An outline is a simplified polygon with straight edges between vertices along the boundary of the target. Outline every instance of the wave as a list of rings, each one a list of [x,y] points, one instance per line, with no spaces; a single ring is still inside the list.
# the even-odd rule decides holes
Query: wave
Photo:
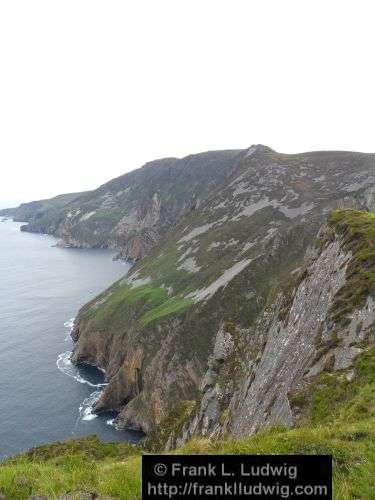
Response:
[[[95,384],[83,378],[79,372],[79,370],[71,361],[71,357],[72,351],[67,351],[60,354],[57,359],[56,364],[59,370],[66,375],[74,379],[80,383],[89,385],[91,387],[98,388],[103,387],[107,385],[107,383],[101,383]]]
[[[85,398],[82,402],[79,407],[79,416],[77,422],[81,420],[82,421],[90,421],[95,419],[99,416],[93,412],[93,408],[95,404],[99,399],[102,392],[101,390],[92,392],[87,398]],[[106,424],[113,427],[118,431],[115,421],[115,417],[110,419],[106,420]]]
[[[90,394],[87,398],[85,398],[79,407],[79,418],[83,421],[90,421],[98,417],[97,416],[94,412],[93,414],[93,408],[95,404],[98,400],[100,396],[102,391],[94,391],[94,392]]]
[[[64,327],[67,328],[69,328],[71,330],[73,328],[74,324],[75,317],[72,318],[64,323]]]
[[[64,340],[67,341],[71,340],[71,334],[73,330],[75,318],[75,316],[64,323],[64,327],[68,329],[69,330],[67,335],[66,336]]]
[[[93,388],[100,389],[94,391],[86,398],[82,402],[79,407],[79,415],[77,421],[89,421],[93,420],[98,417],[93,411],[93,407],[100,397],[103,387],[109,384],[105,383],[101,383],[95,384],[86,379],[80,374],[79,370],[71,361],[72,351],[67,351],[58,355],[56,363],[57,367],[61,372],[77,381],[79,383],[86,384]],[[64,327],[70,331],[64,341],[71,340],[71,333],[73,329],[75,317],[73,317],[64,323]],[[114,419],[110,419],[106,421],[107,425],[114,426],[115,428]],[[97,368],[104,373],[106,372],[103,368]]]

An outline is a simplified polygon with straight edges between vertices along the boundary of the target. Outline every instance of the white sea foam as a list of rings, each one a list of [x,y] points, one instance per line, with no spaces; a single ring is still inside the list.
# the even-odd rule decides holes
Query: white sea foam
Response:
[[[118,431],[119,430],[121,430],[118,426],[116,422],[116,419],[115,418],[111,418],[111,419],[106,420],[106,424],[112,427],[114,427],[114,429]]]
[[[67,341],[71,340],[71,334],[74,326],[74,322],[75,318],[74,317],[64,323],[64,327],[69,330],[68,333],[65,338],[65,341]]]
[[[103,383],[95,384],[83,378],[80,374],[78,369],[71,361],[71,357],[72,351],[66,351],[58,356],[56,363],[59,370],[66,375],[74,379],[80,383],[89,385],[91,387],[98,388],[103,387],[107,385],[107,383]]]
[[[93,408],[95,404],[98,400],[101,394],[101,391],[95,391],[89,395],[87,398],[85,398],[79,407],[79,418],[83,421],[90,421],[98,417],[97,416],[94,412],[93,414]]]
[[[95,384],[82,377],[77,367],[72,363],[71,359],[72,351],[67,351],[60,354],[57,359],[56,364],[58,368],[61,372],[77,381],[79,383],[86,384],[94,388],[99,389],[94,391],[86,398],[82,402],[79,407],[79,416],[77,422],[80,420],[85,421],[90,421],[98,417],[93,411],[93,407],[98,400],[102,391],[100,389],[107,385],[107,383],[101,383]],[[74,322],[75,318],[72,318],[64,323],[64,327],[68,329],[69,332],[65,340],[71,340],[70,335],[74,326]],[[104,369],[100,370],[105,373]]]
[[[64,327],[69,329],[71,330],[73,328],[74,324],[75,317],[74,319],[74,317],[64,323]]]

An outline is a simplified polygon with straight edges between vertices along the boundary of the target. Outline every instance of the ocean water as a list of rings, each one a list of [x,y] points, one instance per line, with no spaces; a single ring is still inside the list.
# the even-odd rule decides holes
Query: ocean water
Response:
[[[136,432],[115,430],[112,421],[114,415],[109,414],[97,416],[92,413],[92,406],[103,388],[103,374],[97,369],[90,367],[78,369],[70,363],[69,356],[73,345],[69,335],[74,317],[81,306],[127,272],[128,264],[113,261],[111,252],[104,250],[85,250],[57,248],[54,237],[19,232],[20,223],[0,221],[0,459],[39,444],[73,437],[94,434],[106,441],[137,441],[139,436]]]

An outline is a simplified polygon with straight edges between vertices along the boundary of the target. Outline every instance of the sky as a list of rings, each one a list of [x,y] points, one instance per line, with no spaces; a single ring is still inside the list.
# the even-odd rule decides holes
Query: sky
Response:
[[[374,61],[375,31],[373,27],[375,8],[372,1],[320,0],[305,2],[298,0],[119,0],[2,0],[0,4],[0,205],[49,197],[62,193],[93,189],[112,178],[139,167],[148,160],[169,156],[181,156],[211,149],[243,148],[260,142],[285,153],[332,149],[375,152],[374,135],[375,100]]]

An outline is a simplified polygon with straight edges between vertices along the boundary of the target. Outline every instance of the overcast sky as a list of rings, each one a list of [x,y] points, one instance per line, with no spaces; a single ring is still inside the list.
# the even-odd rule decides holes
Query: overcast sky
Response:
[[[203,150],[246,147],[254,143],[263,143],[283,153],[322,149],[341,149],[375,152],[374,111],[374,1],[214,0],[108,0],[1,0],[0,5],[0,203],[37,199],[61,193],[91,189],[152,159],[168,156],[182,156]]]

